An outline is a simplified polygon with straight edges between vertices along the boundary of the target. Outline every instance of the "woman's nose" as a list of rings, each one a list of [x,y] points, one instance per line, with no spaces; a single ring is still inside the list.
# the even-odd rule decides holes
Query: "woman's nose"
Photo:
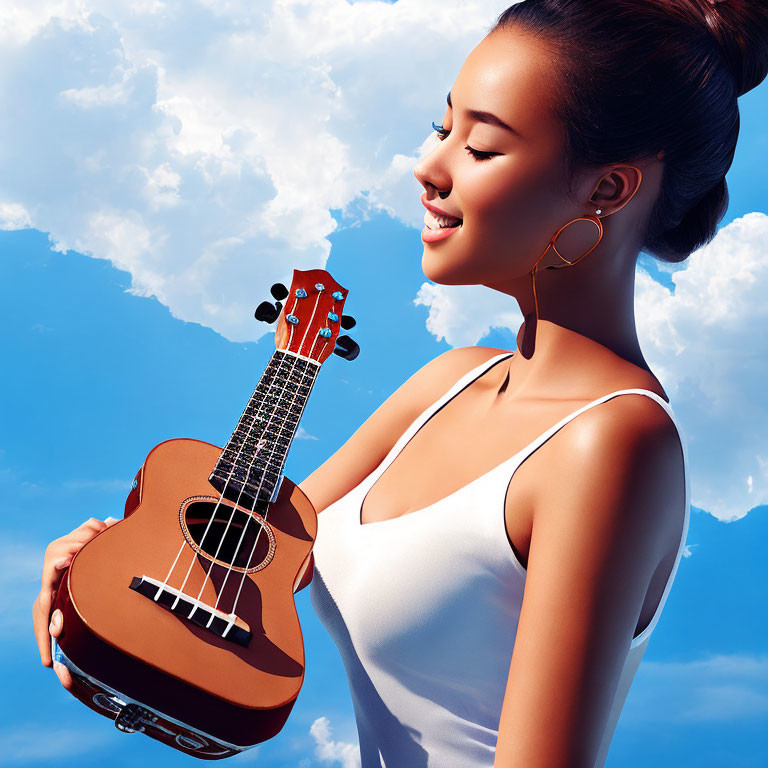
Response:
[[[426,190],[429,195],[436,191],[442,200],[450,193],[451,183],[444,169],[439,166],[439,162],[434,159],[434,151],[421,160],[414,168],[414,175]]]
[[[425,188],[426,189],[428,198],[431,198],[433,192],[436,192],[441,199],[445,199],[450,193],[450,189],[439,189],[432,183],[428,181],[419,179]]]

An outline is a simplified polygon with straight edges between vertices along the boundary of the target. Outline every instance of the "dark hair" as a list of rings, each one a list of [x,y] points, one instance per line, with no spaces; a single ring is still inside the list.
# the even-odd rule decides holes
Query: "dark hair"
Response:
[[[666,262],[681,262],[698,248],[712,240],[729,204],[725,176],[733,161],[740,125],[737,98],[762,82],[768,73],[768,9],[764,0],[524,0],[502,12],[489,34],[510,25],[520,28],[554,47],[558,72],[557,112],[566,129],[566,154],[572,177],[576,168],[585,169],[650,157],[663,150],[664,171],[661,192],[645,224],[642,249]]]

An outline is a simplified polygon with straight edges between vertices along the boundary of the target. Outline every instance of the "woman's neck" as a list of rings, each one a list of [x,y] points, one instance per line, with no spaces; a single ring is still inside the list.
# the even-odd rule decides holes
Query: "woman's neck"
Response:
[[[623,368],[634,365],[653,376],[643,357],[638,344],[629,348],[634,354],[629,355],[621,349],[613,348],[587,335],[546,320],[540,320],[536,335],[534,353],[527,357],[522,354],[523,338],[526,332],[525,322],[518,332],[518,351],[510,360],[499,389],[499,398],[528,399],[591,398],[603,381],[615,380]]]

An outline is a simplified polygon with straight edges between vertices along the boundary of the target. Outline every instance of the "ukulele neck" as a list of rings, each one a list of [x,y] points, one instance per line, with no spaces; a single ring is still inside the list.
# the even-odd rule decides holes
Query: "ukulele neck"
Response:
[[[295,353],[278,349],[274,353],[225,448],[220,455],[209,479],[212,485],[226,497],[237,503],[256,502],[269,502],[278,487],[285,461],[304,409],[322,363]]]

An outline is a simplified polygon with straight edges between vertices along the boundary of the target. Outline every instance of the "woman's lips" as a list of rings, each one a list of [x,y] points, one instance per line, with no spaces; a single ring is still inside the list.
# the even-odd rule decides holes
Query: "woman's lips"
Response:
[[[435,229],[433,229],[426,225],[426,221],[429,216],[429,212],[425,216],[425,226],[421,233],[421,238],[424,243],[431,243],[445,239],[455,232],[461,229],[463,222],[457,226],[449,227],[442,227]]]
[[[444,228],[437,230],[432,230],[426,227],[421,231],[421,240],[426,243],[431,243],[445,239],[461,227]]]
[[[459,218],[461,217],[456,217],[442,210],[436,206],[427,201],[426,196],[426,191],[420,197],[421,202],[427,209],[431,211],[435,214],[444,216],[448,218]]]

